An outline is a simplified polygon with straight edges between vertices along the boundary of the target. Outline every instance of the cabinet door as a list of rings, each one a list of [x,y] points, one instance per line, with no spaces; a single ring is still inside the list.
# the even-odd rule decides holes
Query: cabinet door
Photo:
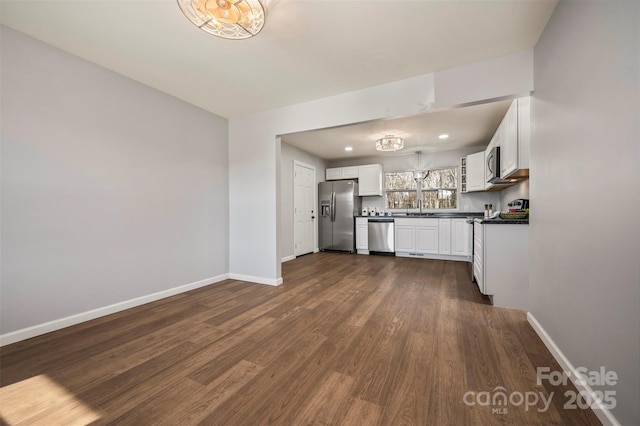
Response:
[[[499,128],[501,136],[500,141],[500,155],[501,177],[505,177],[507,176],[518,168],[518,125],[517,104],[517,100],[514,100],[511,105],[501,123]]]
[[[341,168],[327,168],[325,172],[325,176],[326,180],[337,180],[342,179],[343,175],[343,169]]]
[[[483,152],[472,154],[467,156],[466,166],[467,168],[467,192],[478,191],[483,191],[485,188],[485,153]]]
[[[471,224],[466,223],[466,219],[452,219],[451,237],[452,249],[450,254],[458,256],[469,256],[471,247],[470,234]]]
[[[342,170],[342,178],[345,179],[354,179],[359,178],[359,167],[355,166],[351,167],[345,167],[341,168]]]
[[[356,250],[368,250],[368,219],[364,218],[356,218]]]
[[[359,186],[359,196],[383,196],[383,181],[382,166],[379,164],[374,164],[372,165],[358,166]]]
[[[416,229],[415,226],[403,225],[395,225],[395,252],[411,253],[415,253],[415,233]]]
[[[451,251],[451,233],[452,219],[439,219],[439,238],[438,253],[441,254],[448,255],[452,254]]]
[[[439,232],[439,226],[437,225],[435,226],[420,226],[416,227],[415,233],[416,245],[416,252],[419,253],[434,254],[438,254]]]

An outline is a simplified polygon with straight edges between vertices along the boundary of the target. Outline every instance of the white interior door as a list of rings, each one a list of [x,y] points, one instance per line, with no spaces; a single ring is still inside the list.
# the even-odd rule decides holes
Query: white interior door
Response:
[[[316,190],[315,171],[315,167],[296,161],[294,163],[294,255],[298,256],[309,253],[314,252],[315,230],[315,197]]]

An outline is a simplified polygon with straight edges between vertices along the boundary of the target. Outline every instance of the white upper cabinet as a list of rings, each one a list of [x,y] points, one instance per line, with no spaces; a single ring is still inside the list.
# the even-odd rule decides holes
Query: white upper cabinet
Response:
[[[358,179],[358,196],[382,196],[384,192],[384,180],[382,164],[371,164],[369,165],[329,168],[326,168],[325,175],[327,181],[333,180],[352,179]]]
[[[500,125],[501,137],[499,142],[500,150],[500,159],[501,167],[500,174],[501,178],[509,178],[526,177],[529,173],[530,122],[530,97],[525,97],[514,100]]]
[[[337,180],[342,179],[342,175],[343,173],[342,168],[327,168],[325,172],[325,177],[327,181],[332,180]]]
[[[490,173],[486,160],[490,151],[495,147],[500,147],[500,178],[503,179],[528,177],[529,172],[530,122],[530,97],[523,97],[513,101],[484,152],[468,155],[462,165],[463,187],[463,192],[498,190],[515,183],[506,181],[494,184],[488,182]],[[466,178],[466,191],[463,183]]]
[[[484,151],[468,155],[466,158],[466,168],[467,192],[480,191],[485,191],[485,155]]]
[[[383,172],[381,164],[373,164],[371,165],[358,166],[358,187],[360,196],[383,196]]]
[[[327,168],[325,172],[325,176],[326,180],[356,179],[360,176],[358,174],[360,169],[356,166],[351,166],[349,167]]]

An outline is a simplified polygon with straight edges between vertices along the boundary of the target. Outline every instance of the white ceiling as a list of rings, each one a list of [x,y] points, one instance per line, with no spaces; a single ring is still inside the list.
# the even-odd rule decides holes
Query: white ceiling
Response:
[[[198,29],[183,16],[175,0],[0,0],[0,23],[212,112],[228,118],[316,99],[499,56],[535,46],[558,0],[380,0],[376,1],[300,0],[268,0],[269,12],[265,29],[256,37],[242,42],[216,38]]]
[[[424,114],[405,118],[375,121],[333,128],[294,133],[282,136],[282,141],[326,160],[334,160],[381,155],[388,156],[414,153],[419,150],[425,153],[473,147],[486,146],[495,132],[511,103],[511,99],[502,101]],[[375,148],[375,140],[389,134],[402,137],[405,141],[405,147],[400,151],[380,153]],[[439,134],[449,134],[448,138],[444,140],[439,139]],[[351,152],[344,151],[347,146],[354,148]]]

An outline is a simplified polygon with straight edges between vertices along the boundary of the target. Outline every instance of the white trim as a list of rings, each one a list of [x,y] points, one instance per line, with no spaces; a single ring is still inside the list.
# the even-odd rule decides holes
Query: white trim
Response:
[[[588,384],[583,381],[576,381],[580,376],[576,369],[533,315],[530,311],[527,314],[527,320],[564,371],[570,373],[569,377],[579,392],[584,391],[590,395],[592,401],[599,401],[594,392]],[[603,425],[620,426],[620,424],[608,408],[604,407],[601,403],[595,402],[595,407],[591,409]]]
[[[282,263],[284,263],[295,259],[296,257],[295,255],[292,255],[284,257],[281,260]]]
[[[118,312],[155,301],[229,279],[229,274],[224,274],[218,276],[209,278],[147,295],[91,310],[33,326],[12,332],[0,335],[0,346],[3,346],[24,340],[74,325]]]
[[[268,285],[275,286],[281,285],[283,283],[283,279],[281,277],[276,279],[272,279],[254,276],[245,275],[241,274],[230,273],[229,278],[231,279],[249,282]]]

